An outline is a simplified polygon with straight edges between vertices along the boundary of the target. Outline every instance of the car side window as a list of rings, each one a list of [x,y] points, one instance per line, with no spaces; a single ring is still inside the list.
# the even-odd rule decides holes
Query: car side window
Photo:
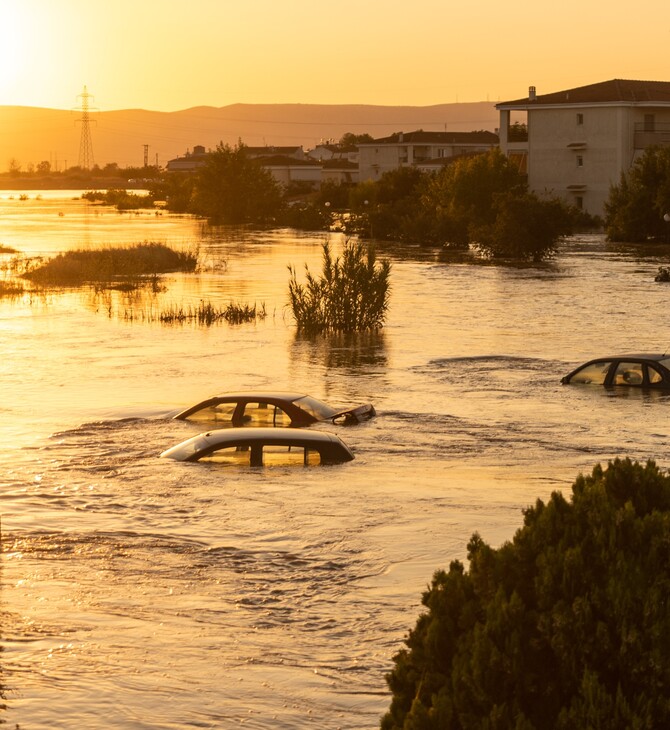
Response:
[[[245,405],[243,417],[243,422],[245,426],[261,427],[288,426],[290,423],[290,419],[286,413],[280,408],[274,405],[262,402],[250,402]]]
[[[570,383],[577,383],[603,385],[605,381],[611,365],[611,361],[601,362],[591,363],[586,365],[570,377]]]
[[[663,382],[663,376],[655,367],[651,365],[647,365],[648,378],[649,384],[657,384]]]
[[[318,465],[320,462],[320,456],[317,451],[298,446],[286,445],[265,445],[263,448],[263,465],[267,467],[278,466],[291,466]]]
[[[615,372],[613,380],[613,385],[642,385],[643,381],[643,367],[642,363],[621,361],[618,365]]]
[[[250,466],[250,448],[241,446],[230,446],[210,453],[202,457],[197,461],[205,463],[212,463],[235,466]]]
[[[195,412],[189,416],[189,420],[198,421],[215,422],[223,424],[231,424],[236,403],[220,403],[220,404],[212,405]]]

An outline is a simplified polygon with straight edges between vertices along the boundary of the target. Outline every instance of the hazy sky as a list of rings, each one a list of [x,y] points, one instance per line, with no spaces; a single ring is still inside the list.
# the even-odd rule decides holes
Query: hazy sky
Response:
[[[84,84],[92,95],[91,105],[103,111],[132,108],[172,111],[200,105],[223,106],[234,103],[350,103],[417,106],[468,101],[504,101],[525,97],[530,84],[541,94],[614,78],[670,80],[670,3],[666,0],[649,0],[636,4],[619,0],[474,0],[416,0],[402,3],[391,0],[139,0],[0,0],[0,105],[22,105],[69,109],[77,106]]]

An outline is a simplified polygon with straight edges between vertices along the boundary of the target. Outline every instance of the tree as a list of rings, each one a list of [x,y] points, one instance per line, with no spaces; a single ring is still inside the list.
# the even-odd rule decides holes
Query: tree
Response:
[[[556,252],[559,237],[569,234],[572,227],[570,213],[566,205],[558,199],[542,200],[532,193],[527,192],[523,194],[503,194],[494,197],[493,208],[495,219],[492,223],[480,225],[472,223],[469,232],[470,240],[476,244],[478,248],[493,258],[506,258],[520,260],[540,261]]]
[[[370,143],[374,142],[374,138],[369,133],[357,134],[348,132],[343,134],[339,141],[339,145],[343,147],[350,147],[365,143]]]
[[[667,224],[664,220],[664,215],[670,213],[670,147],[649,147],[626,174],[622,172],[619,184],[611,186],[608,199],[605,204],[605,228],[608,238],[613,241],[622,241],[637,242],[650,239],[663,240],[667,234]]]
[[[245,146],[240,142],[234,147],[220,143],[214,152],[210,153],[204,166],[197,172],[193,197],[191,203],[191,212],[208,217],[214,222],[235,224],[242,223],[258,223],[271,221],[281,208],[282,202],[282,191],[270,173],[256,160],[249,157]]]
[[[448,572],[438,570],[422,601],[429,611],[419,617],[387,680],[393,695],[390,709],[381,722],[382,729],[451,730],[475,728],[531,730],[545,728],[670,728],[670,609],[670,478],[651,461],[644,465],[627,459],[611,462],[606,469],[596,465],[590,476],[579,476],[573,486],[571,502],[555,492],[546,505],[540,500],[524,512],[524,524],[512,541],[494,550],[475,533],[468,544],[469,574],[458,560],[452,563]]]
[[[45,175],[49,174],[51,171],[51,163],[48,161],[42,161],[37,164],[36,170],[38,174]]]

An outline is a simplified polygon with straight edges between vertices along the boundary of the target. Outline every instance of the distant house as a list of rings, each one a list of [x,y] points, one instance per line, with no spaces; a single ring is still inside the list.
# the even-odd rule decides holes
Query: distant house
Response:
[[[184,156],[175,158],[167,162],[166,168],[168,172],[183,171],[187,171],[191,172],[204,165],[209,153],[206,151],[204,146],[197,145],[193,147],[193,152],[187,151]]]
[[[306,154],[313,159],[324,162],[331,160],[345,160],[354,163],[358,163],[359,154],[358,147],[354,146],[345,146],[334,143],[320,143],[312,149],[308,150]]]
[[[634,162],[651,145],[670,146],[670,82],[615,79],[539,96],[532,85],[527,98],[496,104],[500,114],[500,145],[503,152],[527,168],[529,187],[536,193],[557,195],[592,214],[602,214],[612,184],[618,184],[622,172],[628,171]],[[518,130],[510,122],[510,113],[519,111],[527,113],[527,136],[513,134]]]
[[[315,189],[319,187],[322,173],[321,164],[312,160],[298,159],[283,155],[257,157],[259,163],[270,172],[276,181],[285,187],[295,183],[299,183]]]
[[[192,152],[187,151],[185,155],[168,161],[166,167],[169,172],[178,171],[193,171],[204,165],[211,150],[206,151],[204,146],[200,145],[195,145]],[[289,158],[296,160],[304,160],[306,157],[302,146],[275,147],[273,146],[264,146],[260,147],[245,147],[246,153],[250,158],[257,159],[270,158],[279,156]]]
[[[438,160],[474,152],[481,153],[499,146],[498,134],[488,131],[458,132],[427,132],[421,130],[407,133],[400,132],[384,138],[377,139],[372,142],[359,144],[359,181],[377,180],[386,172],[402,167],[419,166],[430,160]]]
[[[248,156],[252,158],[263,158],[281,156],[301,160],[305,159],[305,154],[302,146],[246,146],[245,149]]]
[[[356,162],[352,162],[346,159],[339,159],[335,158],[321,162],[321,181],[331,183],[349,185],[357,184],[359,180],[359,167]]]

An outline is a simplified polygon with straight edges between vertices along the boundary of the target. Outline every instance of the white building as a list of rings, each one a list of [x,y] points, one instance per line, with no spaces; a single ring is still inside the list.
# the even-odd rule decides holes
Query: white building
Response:
[[[386,172],[403,167],[424,165],[431,160],[439,160],[471,153],[485,152],[498,146],[499,140],[497,135],[489,131],[457,132],[427,132],[420,130],[407,133],[399,132],[385,138],[376,139],[372,142],[359,144],[359,178],[361,182],[369,180],[376,181]]]
[[[670,82],[644,81],[616,79],[539,96],[534,87],[530,87],[528,98],[496,104],[500,114],[500,145],[503,152],[527,167],[529,187],[534,193],[556,195],[592,214],[602,215],[611,184],[619,184],[620,177],[650,145],[670,145]],[[520,138],[515,127],[509,123],[512,111],[527,113],[527,138]]]

